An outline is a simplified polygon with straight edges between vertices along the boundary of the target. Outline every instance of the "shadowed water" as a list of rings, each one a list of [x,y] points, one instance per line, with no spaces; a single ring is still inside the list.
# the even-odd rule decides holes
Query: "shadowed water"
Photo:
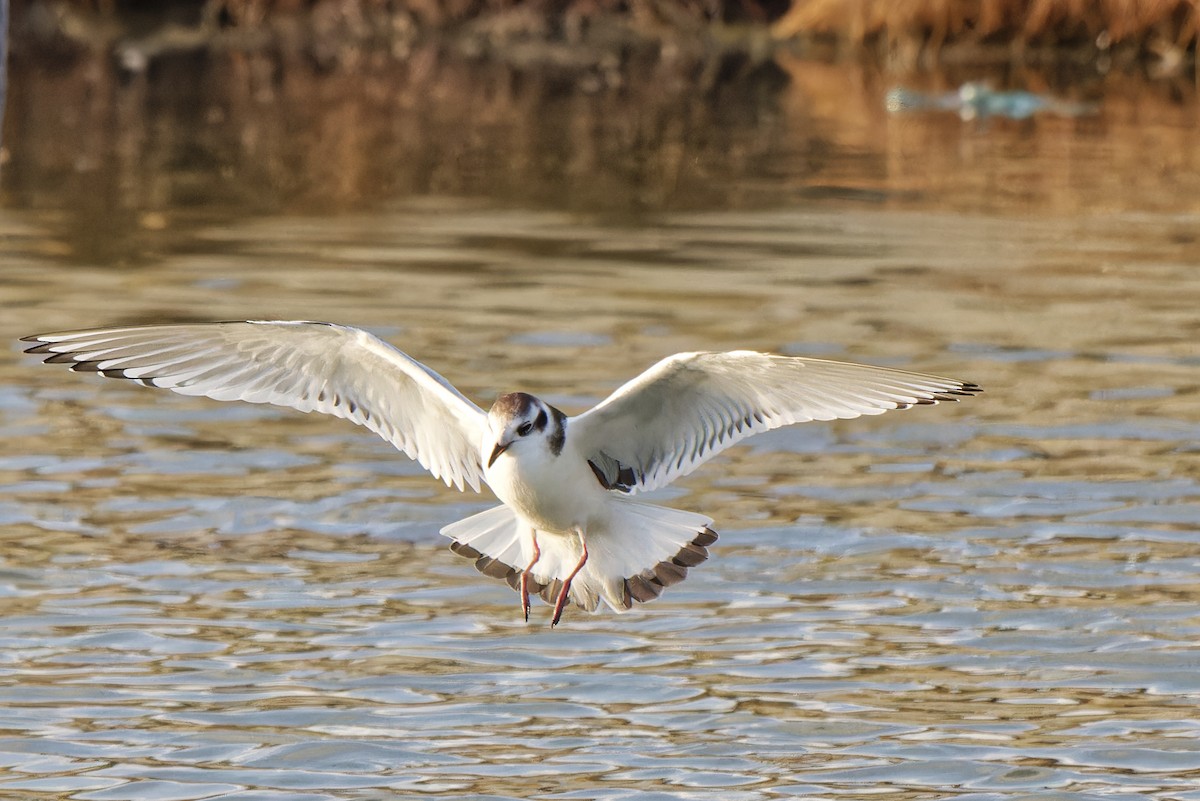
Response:
[[[324,217],[271,214],[190,229],[185,240],[134,267],[83,266],[51,245],[71,236],[52,215],[4,211],[4,334],[10,338],[43,330],[149,319],[318,318],[364,325],[430,365],[483,405],[504,390],[526,389],[576,413],[667,353],[690,349],[754,348],[899,366],[980,382],[988,392],[962,403],[774,432],[732,450],[655,498],[712,516],[721,535],[710,560],[657,601],[626,615],[569,613],[555,631],[542,604],[525,625],[514,593],[448,551],[437,529],[492,502],[446,489],[384,443],[342,421],[174,396],[40,365],[12,349],[0,369],[0,797],[101,801],[382,799],[746,799],[889,797],[962,801],[1200,799],[1200,538],[1196,318],[1199,219],[1190,211],[996,215],[941,209],[807,203],[764,210],[659,213],[635,223],[439,196]]]

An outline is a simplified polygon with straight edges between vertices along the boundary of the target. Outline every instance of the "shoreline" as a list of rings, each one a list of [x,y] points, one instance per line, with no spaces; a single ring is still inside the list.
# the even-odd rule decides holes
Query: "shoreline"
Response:
[[[634,4],[625,12],[606,2],[570,3],[560,13],[520,5],[437,19],[383,10],[372,0],[345,2],[317,0],[301,11],[284,2],[211,0],[202,6],[167,3],[152,12],[127,10],[115,0],[77,0],[60,3],[32,0],[14,4],[12,42],[13,56],[110,52],[124,70],[137,73],[161,56],[207,51],[281,52],[335,65],[380,53],[401,59],[418,48],[434,46],[464,58],[501,63],[511,67],[613,75],[634,66],[656,63],[706,74],[720,71],[724,63],[759,65],[779,55],[829,61],[860,59],[906,70],[972,65],[993,66],[1144,68],[1151,74],[1186,74],[1196,69],[1195,48],[1200,29],[1200,10],[1174,13],[1171,25],[1161,19],[1123,20],[1061,18],[1038,29],[1014,29],[1015,22],[966,20],[960,4],[939,4],[947,18],[933,18],[926,8],[910,7],[905,15],[881,13],[877,0],[799,2],[781,15],[733,13],[724,8],[720,18],[666,2]],[[752,0],[747,0],[736,9],[762,8]]]

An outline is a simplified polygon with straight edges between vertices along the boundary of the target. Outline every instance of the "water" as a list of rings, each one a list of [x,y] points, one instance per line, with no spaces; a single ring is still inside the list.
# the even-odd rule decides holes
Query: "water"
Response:
[[[1140,146],[1120,129],[1120,98],[1110,116],[1075,129],[961,128],[960,149],[1029,143],[1026,153],[929,173],[953,191],[904,198],[905,170],[876,178],[886,198],[786,196],[801,178],[745,165],[730,187],[764,186],[771,202],[657,205],[643,216],[435,192],[348,203],[325,215],[288,207],[251,213],[223,197],[135,210],[132,227],[78,229],[114,213],[73,195],[48,171],[37,203],[24,203],[39,173],[26,163],[2,215],[4,331],[11,337],[49,329],[151,319],[320,318],[365,325],[425,361],[483,404],[505,389],[536,391],[571,412],[587,407],[656,358],[683,349],[748,347],[896,365],[980,382],[988,392],[962,403],[775,432],[729,452],[656,497],[715,517],[721,536],[710,560],[657,601],[627,615],[569,613],[553,632],[542,604],[525,625],[514,593],[447,551],[437,529],[489,503],[445,488],[383,443],[341,421],[173,396],[36,364],[12,349],[0,366],[0,797],[84,799],[668,799],[890,798],[1013,801],[1020,799],[1200,799],[1200,611],[1196,308],[1199,221],[1186,168],[1144,209],[1145,174],[1109,203],[1094,190],[1109,156]],[[835,113],[815,111],[811,127],[776,120],[777,131],[817,131],[834,141],[833,170],[807,186],[872,173]],[[967,190],[990,169],[1008,169],[1013,201]],[[962,123],[905,119],[911,139]],[[1081,181],[1049,193],[1046,175],[1075,169]],[[1160,134],[1171,143],[1176,110],[1162,109]],[[1164,163],[1186,164],[1193,151],[1166,148]],[[166,167],[124,166],[141,180]],[[1082,150],[1068,168],[1058,161],[1061,148]]]

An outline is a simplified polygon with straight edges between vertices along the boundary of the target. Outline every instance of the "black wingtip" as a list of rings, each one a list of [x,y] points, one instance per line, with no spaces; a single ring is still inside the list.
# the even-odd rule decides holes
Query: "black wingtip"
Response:
[[[979,385],[969,382],[960,382],[959,386],[952,389],[946,389],[935,392],[931,398],[918,399],[911,404],[898,408],[907,408],[912,405],[927,405],[942,402],[958,402],[961,397],[972,397],[983,392],[983,388]]]
[[[973,384],[965,384],[960,388],[946,392],[947,400],[957,401],[961,397],[973,397],[984,392],[981,386]]]
[[[30,354],[37,354],[54,353],[49,349],[53,343],[32,337],[26,337],[19,340],[23,342],[29,342],[36,343],[29,347],[25,348],[24,352]]]

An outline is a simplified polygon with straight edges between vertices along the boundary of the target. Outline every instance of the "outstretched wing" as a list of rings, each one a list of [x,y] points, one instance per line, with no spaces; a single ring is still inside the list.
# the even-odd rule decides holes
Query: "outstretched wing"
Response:
[[[487,415],[437,373],[364,330],[325,323],[296,321],[240,321],[215,323],[128,327],[43,334],[22,338],[36,344],[26,352],[49,355],[46,363],[68,363],[74,371],[93,371],[189,395],[290,407],[305,412],[317,411],[350,420],[377,433],[449,485],[479,489],[483,474],[479,446]]]
[[[890,369],[816,359],[778,356],[747,351],[681,353],[664,359],[623,386],[589,411],[567,422],[570,435],[601,480],[612,488],[630,491],[657,489],[688,473],[720,451],[749,436],[786,425],[815,420],[845,419],[969,396],[982,390],[976,385],[956,380]]]

